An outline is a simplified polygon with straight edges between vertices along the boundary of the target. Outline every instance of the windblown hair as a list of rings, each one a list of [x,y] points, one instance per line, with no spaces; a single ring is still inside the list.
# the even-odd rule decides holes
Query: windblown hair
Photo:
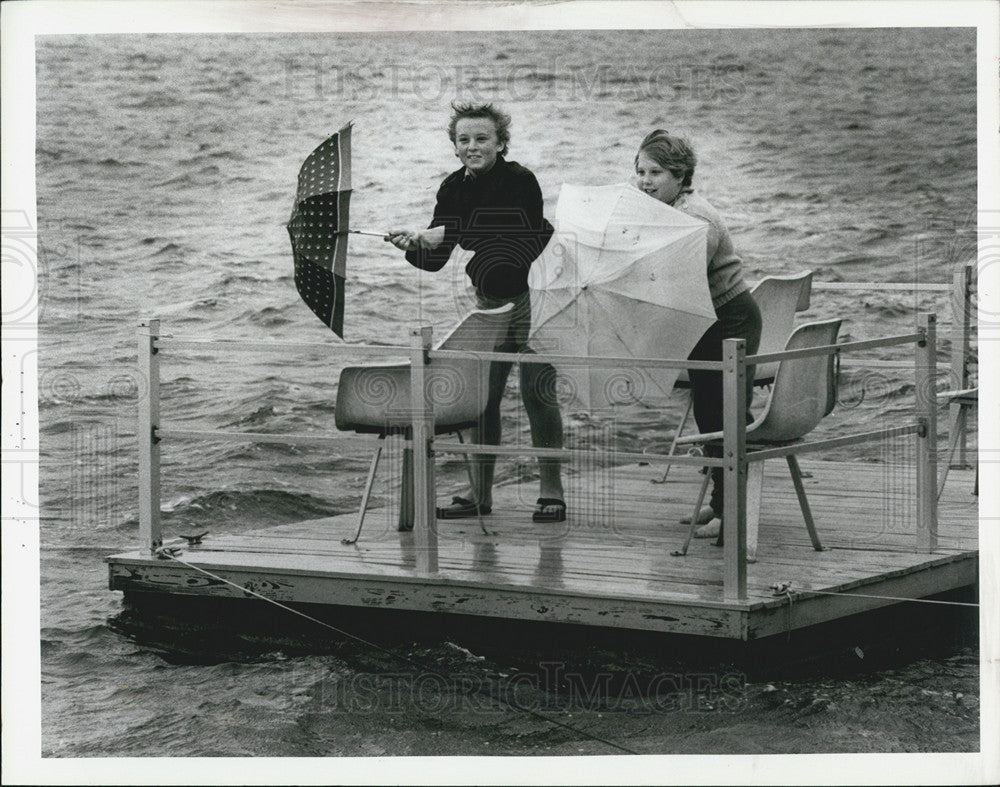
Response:
[[[673,136],[663,129],[656,129],[648,134],[641,143],[635,159],[635,165],[638,165],[638,156],[643,153],[681,181],[681,188],[690,189],[697,160],[694,151],[686,140],[677,136]]]
[[[456,130],[457,122],[461,119],[490,119],[494,124],[501,147],[499,154],[506,155],[510,138],[511,116],[490,104],[481,105],[452,103],[453,112],[447,128],[449,138],[454,146],[456,139]]]

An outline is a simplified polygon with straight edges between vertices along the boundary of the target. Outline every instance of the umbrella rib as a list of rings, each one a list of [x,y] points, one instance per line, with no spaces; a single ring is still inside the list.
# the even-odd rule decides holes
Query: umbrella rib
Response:
[[[611,326],[611,330],[622,346],[626,348],[630,356],[636,357],[626,341],[618,331],[615,323],[611,321],[612,314],[608,309],[601,304],[597,298],[591,298],[590,301],[593,307],[605,314],[607,319],[607,324]],[[649,374],[650,370],[639,367],[640,372],[645,373],[657,388],[659,388],[664,395],[669,396],[673,387],[669,389],[664,388],[659,381]],[[624,298],[627,297],[611,293],[606,293],[618,297]],[[588,354],[590,354],[590,346],[588,340]]]
[[[631,349],[623,336],[619,332],[610,311],[600,303],[599,299],[592,296],[589,300],[592,308],[595,307],[605,314],[608,319],[605,324],[610,326],[615,337],[627,350],[629,355],[635,357]],[[588,336],[588,355],[591,355],[591,346]]]
[[[542,322],[532,326],[532,333],[535,333],[565,311],[576,302],[576,298],[571,298],[570,300],[550,315]]]

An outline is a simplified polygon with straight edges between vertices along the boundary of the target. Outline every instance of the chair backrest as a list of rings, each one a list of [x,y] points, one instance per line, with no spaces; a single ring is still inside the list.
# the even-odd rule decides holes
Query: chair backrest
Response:
[[[341,373],[335,410],[335,421],[338,429],[362,432],[384,432],[390,429],[404,429],[411,423],[410,363],[369,365],[345,368]],[[475,423],[486,408],[490,364],[468,359],[434,359],[428,364],[425,376],[425,397],[433,406],[437,432]],[[436,349],[465,350],[476,352],[492,352],[508,328],[513,305],[508,304],[498,309],[471,312],[438,344]]]
[[[513,304],[507,304],[497,309],[491,310],[476,310],[471,312],[452,329],[438,344],[436,349],[463,350],[478,352],[490,352],[498,345],[509,325]]]
[[[747,440],[751,442],[781,442],[799,439],[812,430],[836,406],[837,384],[835,373],[835,355],[829,354],[780,361],[769,399],[759,419],[747,428]],[[792,350],[836,344],[842,320],[835,319],[805,324],[795,329],[783,349]]]
[[[813,271],[805,271],[795,275],[766,277],[760,281],[751,289],[751,293],[762,314],[762,330],[758,353],[768,353],[779,352],[784,349],[794,326],[795,312],[809,308]],[[754,377],[758,383],[773,379],[777,370],[777,362],[757,365]]]

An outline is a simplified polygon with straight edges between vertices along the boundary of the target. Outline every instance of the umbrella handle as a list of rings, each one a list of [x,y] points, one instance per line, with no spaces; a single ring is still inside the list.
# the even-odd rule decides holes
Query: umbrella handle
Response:
[[[379,237],[385,237],[387,234],[387,232],[380,232],[368,230],[361,230],[353,229],[351,230],[346,230],[347,233],[365,235]]]

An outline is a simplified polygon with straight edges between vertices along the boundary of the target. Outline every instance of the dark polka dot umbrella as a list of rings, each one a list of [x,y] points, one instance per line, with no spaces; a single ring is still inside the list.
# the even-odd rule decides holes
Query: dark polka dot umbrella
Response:
[[[351,143],[351,124],[347,124],[315,149],[304,162],[299,173],[295,203],[287,227],[291,241],[295,269],[294,280],[300,296],[309,307],[330,329],[343,339],[344,294],[351,187],[350,147]]]

